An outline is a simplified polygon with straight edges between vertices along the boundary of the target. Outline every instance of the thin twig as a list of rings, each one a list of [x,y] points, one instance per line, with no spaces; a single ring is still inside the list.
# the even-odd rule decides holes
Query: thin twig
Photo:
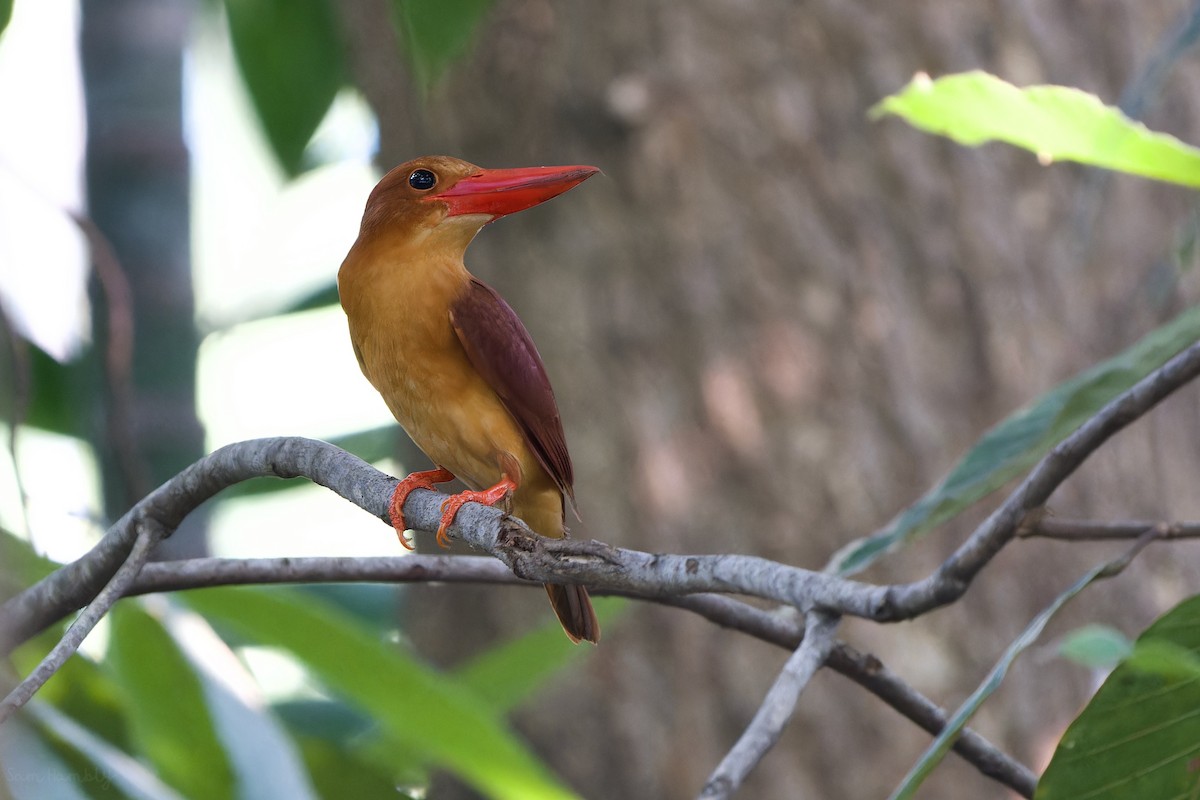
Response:
[[[700,794],[700,798],[730,798],[736,793],[750,772],[776,743],[791,718],[801,693],[826,660],[832,647],[839,617],[814,610],[807,615],[804,639],[785,664],[783,669],[767,694],[750,724],[736,743],[710,776]]]
[[[297,437],[248,441],[224,447],[199,460],[145,497],[111,527],[102,540],[90,552],[0,605],[0,656],[72,611],[85,605],[98,593],[125,560],[133,544],[141,520],[155,520],[169,536],[186,515],[222,489],[254,477],[270,476],[284,478],[307,477],[384,519],[388,499],[397,482],[350,454],[326,443]]]
[[[230,585],[337,582],[424,583],[465,583],[542,586],[539,582],[525,581],[515,576],[504,564],[489,556],[463,556],[414,554],[394,557],[305,557],[236,559],[203,558],[174,561],[151,562],[144,567],[128,593],[132,595]]]
[[[58,670],[78,649],[82,642],[100,620],[126,592],[147,560],[151,550],[165,535],[162,528],[150,521],[142,526],[128,557],[109,582],[75,620],[56,644],[33,671],[0,702],[0,725],[26,703]]]
[[[67,212],[68,216],[84,236],[88,244],[92,268],[104,300],[106,337],[103,362],[107,385],[106,442],[113,452],[130,504],[146,494],[153,486],[140,450],[135,424],[135,392],[133,370],[135,344],[133,294],[127,273],[110,241],[90,217],[76,212]]]
[[[1156,538],[1163,540],[1200,538],[1200,522],[1139,521],[1135,520],[1111,522],[1092,520],[1061,518],[1046,515],[1031,524],[1023,525],[1017,535],[1028,538],[1043,538],[1068,541],[1103,541],[1137,539],[1149,531],[1156,531]]]

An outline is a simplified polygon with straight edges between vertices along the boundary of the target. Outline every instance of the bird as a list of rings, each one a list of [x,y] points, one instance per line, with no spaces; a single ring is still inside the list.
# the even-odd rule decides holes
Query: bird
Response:
[[[573,470],[557,403],[541,357],[522,321],[499,293],[467,271],[463,258],[468,245],[485,225],[504,216],[531,208],[576,186],[600,170],[591,166],[484,169],[451,156],[426,156],[403,163],[386,173],[368,196],[359,232],[338,273],[338,290],[358,364],[401,426],[437,468],[415,472],[400,481],[390,502],[390,517],[403,546],[412,549],[405,537],[404,501],[412,491],[457,478],[469,488],[444,500],[436,541],[445,548],[449,542],[447,530],[464,503],[502,504],[540,535],[553,538],[566,537],[565,513],[569,502],[574,509]],[[570,641],[598,643],[601,631],[585,587],[549,583],[544,585],[555,613]]]

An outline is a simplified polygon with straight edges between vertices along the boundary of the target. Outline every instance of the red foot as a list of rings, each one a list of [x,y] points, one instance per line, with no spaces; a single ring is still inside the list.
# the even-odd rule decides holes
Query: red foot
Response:
[[[403,509],[404,503],[411,492],[417,489],[434,489],[434,484],[446,482],[454,479],[454,475],[443,467],[435,470],[421,471],[413,473],[399,482],[395,490],[389,506],[389,514],[392,524],[396,531],[400,542],[407,550],[414,550],[413,545],[409,543],[405,536],[405,531],[409,528],[404,520]]]
[[[443,502],[441,507],[442,515],[436,537],[439,545],[443,547],[448,547],[451,541],[448,534],[448,530],[462,506],[469,502],[476,502],[486,505],[492,506],[501,501],[518,487],[516,483],[505,474],[498,483],[488,489],[480,491],[465,491],[454,495]]]

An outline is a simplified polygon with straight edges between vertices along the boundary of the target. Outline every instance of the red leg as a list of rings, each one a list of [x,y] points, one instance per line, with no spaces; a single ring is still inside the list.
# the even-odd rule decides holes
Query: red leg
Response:
[[[465,491],[454,495],[443,502],[441,507],[442,515],[437,534],[437,542],[443,547],[448,547],[451,541],[448,534],[448,529],[462,506],[469,502],[476,502],[486,505],[492,506],[501,501],[517,488],[517,483],[506,475],[502,475],[501,480],[490,488],[480,491]]]
[[[404,503],[411,492],[420,488],[433,490],[436,483],[441,483],[453,480],[455,476],[444,468],[440,467],[434,470],[422,471],[413,473],[399,482],[392,497],[389,508],[389,515],[393,526],[396,530],[400,542],[406,549],[413,550],[414,548],[407,540],[404,534],[407,529],[403,514]]]

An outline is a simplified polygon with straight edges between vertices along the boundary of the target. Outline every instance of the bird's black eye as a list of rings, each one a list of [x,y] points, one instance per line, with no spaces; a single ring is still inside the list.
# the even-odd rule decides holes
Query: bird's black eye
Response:
[[[417,169],[410,174],[409,179],[409,183],[411,187],[419,191],[426,191],[434,187],[437,182],[437,176],[432,172],[425,169]]]

